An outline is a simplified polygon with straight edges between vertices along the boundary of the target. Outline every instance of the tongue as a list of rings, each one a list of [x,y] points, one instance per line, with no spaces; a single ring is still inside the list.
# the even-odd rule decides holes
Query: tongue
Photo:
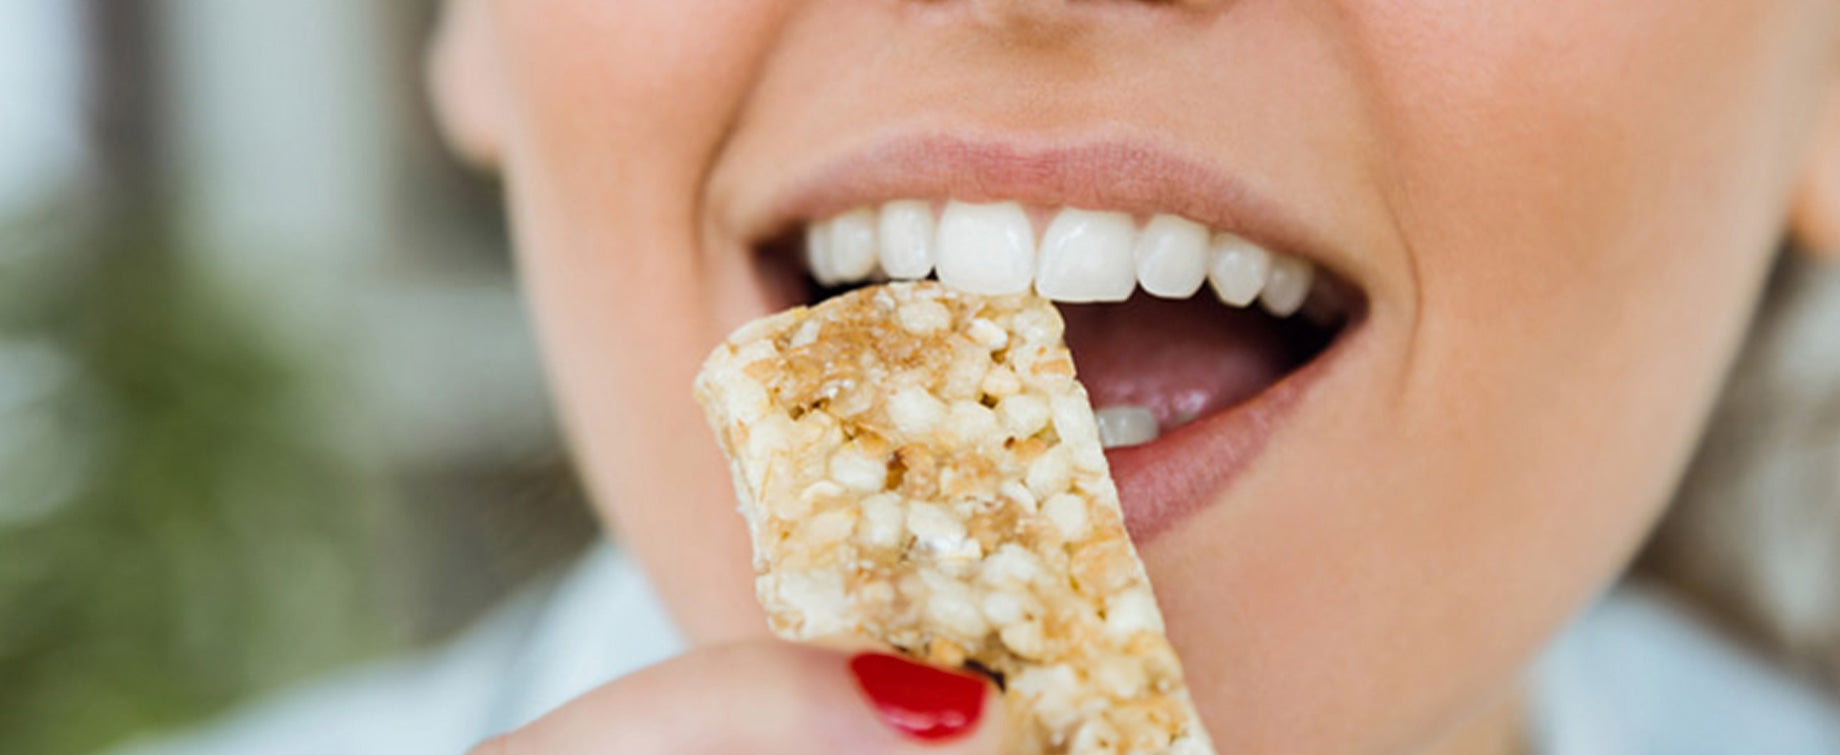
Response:
[[[1237,309],[1218,303],[1205,294],[1185,300],[1167,300],[1139,295],[1122,304],[1058,305],[1067,325],[1066,336],[1080,377],[1096,407],[1135,405],[1151,409],[1164,430],[1249,399],[1302,363],[1311,350],[1307,335],[1293,323],[1281,322],[1255,309]]]

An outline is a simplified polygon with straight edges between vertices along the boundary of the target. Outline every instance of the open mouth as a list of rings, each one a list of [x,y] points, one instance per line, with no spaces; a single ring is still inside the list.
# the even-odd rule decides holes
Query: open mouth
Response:
[[[1297,399],[1315,366],[1362,320],[1367,303],[1359,290],[1313,263],[1171,213],[1143,215],[1003,201],[978,203],[915,199],[859,207],[790,229],[761,246],[756,263],[774,301],[787,306],[813,303],[854,288],[888,280],[934,279],[961,292],[996,295],[1032,291],[1055,302],[1067,325],[1066,340],[1094,406],[1133,535],[1143,540],[1207,503],[1260,447],[1281,412]]]

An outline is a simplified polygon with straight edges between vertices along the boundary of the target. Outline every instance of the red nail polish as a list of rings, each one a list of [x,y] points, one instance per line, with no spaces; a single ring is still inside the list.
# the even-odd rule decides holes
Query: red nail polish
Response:
[[[906,736],[927,741],[947,740],[967,734],[974,730],[982,712],[987,686],[981,678],[927,666],[896,655],[881,653],[863,653],[851,659],[849,665],[860,687],[885,722]]]

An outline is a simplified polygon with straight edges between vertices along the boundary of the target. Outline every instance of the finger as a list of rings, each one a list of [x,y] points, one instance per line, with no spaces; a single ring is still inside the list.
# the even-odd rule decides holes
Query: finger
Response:
[[[1003,751],[1004,723],[999,695],[980,677],[938,669],[882,653],[847,653],[762,640],[693,652],[599,688],[526,727],[476,748],[473,755],[584,755],[614,752],[647,755],[710,753],[914,755],[994,755]]]

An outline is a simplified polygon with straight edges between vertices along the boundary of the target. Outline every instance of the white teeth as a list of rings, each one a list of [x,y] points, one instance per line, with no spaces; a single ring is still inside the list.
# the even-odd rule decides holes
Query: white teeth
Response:
[[[1124,213],[1065,208],[1058,213],[1043,235],[1035,278],[1035,289],[1042,297],[1066,302],[1122,301],[1129,298],[1138,281],[1131,252],[1136,234],[1133,219]]]
[[[806,230],[805,248],[807,269],[819,284],[825,286],[833,286],[840,282],[834,271],[834,265],[831,253],[830,224],[826,222],[812,223]]]
[[[914,200],[899,200],[886,203],[881,210],[878,232],[880,263],[887,275],[895,279],[923,279],[932,272],[935,256],[935,230],[932,210],[929,202]]]
[[[1109,449],[1140,445],[1156,440],[1159,436],[1159,425],[1154,415],[1149,409],[1138,406],[1113,406],[1097,409],[1094,414],[1102,447]]]
[[[1270,267],[1260,299],[1260,303],[1266,311],[1277,317],[1288,317],[1300,308],[1312,287],[1314,275],[1313,265],[1307,261],[1289,255],[1273,254]]]
[[[1047,299],[1064,302],[1114,302],[1128,300],[1137,287],[1159,298],[1188,299],[1208,282],[1221,302],[1242,308],[1256,301],[1273,316],[1289,317],[1300,312],[1318,325],[1346,317],[1346,304],[1317,284],[1314,264],[1300,258],[1270,251],[1229,231],[1213,233],[1202,224],[1171,214],[1156,214],[1139,230],[1130,214],[1065,207],[1055,214],[1037,245],[1029,211],[1016,201],[979,204],[948,200],[937,220],[929,200],[894,200],[877,207],[860,207],[807,226],[805,255],[808,272],[824,287],[835,287],[871,281],[922,279],[934,274],[947,286],[969,293],[989,295],[1017,294],[1033,289]]]
[[[869,208],[859,208],[834,217],[830,222],[829,243],[830,273],[842,283],[862,282],[874,273],[877,262],[876,243],[877,239],[876,212]]]
[[[1207,274],[1208,252],[1208,230],[1202,225],[1173,215],[1159,214],[1151,219],[1138,239],[1134,252],[1139,284],[1149,293],[1164,298],[1188,298],[1198,290]]]
[[[1028,290],[1033,279],[1035,246],[1031,221],[1022,206],[1015,202],[976,204],[951,201],[946,204],[939,223],[936,266],[939,279],[945,285],[968,293],[990,295],[1022,293]]]
[[[1272,262],[1272,255],[1261,247],[1233,234],[1223,232],[1216,235],[1209,251],[1208,278],[1218,298],[1224,303],[1242,308],[1252,303],[1264,288]]]

